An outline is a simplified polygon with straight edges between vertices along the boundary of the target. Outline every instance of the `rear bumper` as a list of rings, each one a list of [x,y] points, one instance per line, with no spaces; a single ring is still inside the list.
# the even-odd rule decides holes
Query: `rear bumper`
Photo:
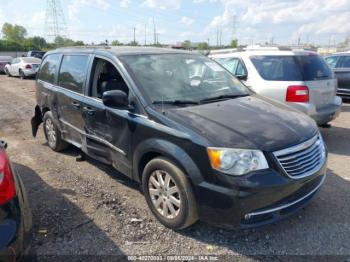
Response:
[[[36,76],[37,72],[37,70],[29,69],[24,69],[23,72],[25,75],[25,76],[29,77],[33,76],[32,77]]]
[[[199,215],[200,219],[210,224],[221,227],[228,228],[251,228],[273,223],[289,216],[308,204],[313,197],[319,190],[324,182],[326,175],[326,163],[318,172],[311,176],[300,179],[290,179],[271,169],[260,172],[252,175],[244,186],[228,188],[205,183],[201,184],[196,187]]]
[[[332,102],[328,105],[327,106],[320,109],[317,109],[314,104],[308,103],[289,103],[287,104],[303,112],[308,115],[315,120],[318,125],[322,125],[327,123],[333,120],[338,117],[341,111],[342,101],[341,97],[337,96],[335,96]]]

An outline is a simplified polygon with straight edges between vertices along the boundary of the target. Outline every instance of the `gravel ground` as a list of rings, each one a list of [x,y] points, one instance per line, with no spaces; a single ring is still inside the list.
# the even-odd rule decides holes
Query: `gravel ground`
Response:
[[[34,245],[40,260],[45,260],[45,255],[59,256],[70,255],[113,255],[114,260],[120,260],[124,255],[234,255],[218,258],[226,258],[244,261],[260,260],[261,256],[266,256],[305,255],[311,256],[318,255],[344,255],[327,259],[333,262],[335,258],[342,260],[350,259],[350,104],[344,104],[341,116],[333,122],[333,128],[321,130],[329,149],[329,164],[328,177],[322,189],[309,206],[297,214],[276,224],[257,229],[245,230],[224,230],[212,227],[200,222],[189,229],[179,232],[169,230],[156,221],[147,207],[138,185],[109,167],[90,159],[83,162],[76,162],[77,150],[70,149],[61,153],[55,153],[47,147],[41,128],[36,139],[31,136],[30,120],[35,104],[35,82],[31,80],[21,80],[0,75],[0,137],[9,143],[8,153],[20,172],[26,186],[33,214],[34,228]]]

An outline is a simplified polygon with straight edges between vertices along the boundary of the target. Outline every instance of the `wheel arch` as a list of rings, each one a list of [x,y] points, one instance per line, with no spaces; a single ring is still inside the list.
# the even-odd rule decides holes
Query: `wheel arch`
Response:
[[[157,157],[163,157],[167,158],[179,167],[185,174],[193,184],[196,184],[203,180],[199,169],[195,163],[189,155],[182,148],[175,144],[171,142],[161,139],[153,138],[155,139],[149,139],[143,142],[136,147],[133,159],[133,179],[138,182],[142,182],[142,173],[144,169],[148,162]]]

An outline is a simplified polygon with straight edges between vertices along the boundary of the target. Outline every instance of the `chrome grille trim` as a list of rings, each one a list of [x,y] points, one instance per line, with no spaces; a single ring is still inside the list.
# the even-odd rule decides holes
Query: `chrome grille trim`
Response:
[[[279,164],[284,171],[290,178],[297,179],[312,175],[321,169],[326,160],[326,156],[325,147],[323,140],[320,133],[312,138],[298,145],[285,149],[277,151],[273,153]]]

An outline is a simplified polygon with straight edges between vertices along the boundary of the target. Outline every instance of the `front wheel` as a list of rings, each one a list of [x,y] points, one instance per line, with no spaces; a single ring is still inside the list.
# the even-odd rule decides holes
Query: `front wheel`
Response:
[[[52,113],[49,111],[45,113],[43,120],[43,124],[45,136],[49,146],[51,149],[57,152],[61,151],[67,148],[69,144],[62,139],[61,137],[61,133],[58,128],[53,117]]]
[[[198,220],[197,207],[193,191],[190,182],[182,170],[169,160],[165,158],[160,157],[152,160],[147,164],[143,172],[142,182],[143,190],[147,203],[152,212],[161,223],[167,227],[173,229],[183,229],[192,225]]]

